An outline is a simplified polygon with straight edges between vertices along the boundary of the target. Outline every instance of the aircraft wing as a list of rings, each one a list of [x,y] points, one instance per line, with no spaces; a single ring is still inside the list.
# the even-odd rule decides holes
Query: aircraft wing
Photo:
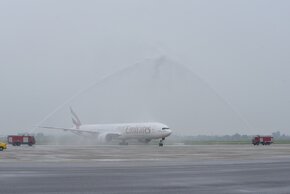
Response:
[[[83,130],[71,128],[63,128],[59,127],[43,126],[38,126],[39,128],[54,129],[59,130],[68,131],[79,134],[86,133],[97,135],[99,135],[99,132],[95,131],[87,130]]]

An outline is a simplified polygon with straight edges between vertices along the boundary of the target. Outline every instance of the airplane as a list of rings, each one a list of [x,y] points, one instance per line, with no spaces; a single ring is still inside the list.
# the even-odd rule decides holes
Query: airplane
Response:
[[[68,128],[45,126],[38,126],[41,128],[55,129],[59,130],[68,131],[78,135],[86,135],[93,136],[97,137],[98,141],[102,143],[106,143],[111,141],[115,139],[121,140],[120,145],[128,145],[128,142],[126,140],[132,139],[136,139],[140,142],[145,143],[149,143],[153,139],[160,139],[158,146],[162,147],[164,145],[164,141],[166,137],[170,136],[172,132],[168,126],[164,124],[156,122],[133,123],[111,124],[82,124],[79,118],[70,106],[70,111],[72,115],[72,121],[74,125],[72,128]]]

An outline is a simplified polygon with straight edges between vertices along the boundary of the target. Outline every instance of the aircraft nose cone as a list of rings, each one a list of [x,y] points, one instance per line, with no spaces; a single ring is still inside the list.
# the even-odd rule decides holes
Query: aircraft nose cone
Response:
[[[166,132],[166,136],[172,135],[171,134],[172,132],[169,128]]]

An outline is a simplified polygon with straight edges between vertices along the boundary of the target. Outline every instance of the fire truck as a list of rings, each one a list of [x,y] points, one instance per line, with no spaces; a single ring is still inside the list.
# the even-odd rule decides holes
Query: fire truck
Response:
[[[10,135],[7,137],[8,143],[8,144],[12,144],[14,146],[19,146],[23,144],[27,144],[27,145],[31,146],[35,144],[35,140],[34,136],[24,135]]]
[[[265,145],[269,145],[273,143],[273,137],[271,136],[262,136],[256,135],[258,136],[253,137],[252,142],[253,145],[258,145],[260,144]]]

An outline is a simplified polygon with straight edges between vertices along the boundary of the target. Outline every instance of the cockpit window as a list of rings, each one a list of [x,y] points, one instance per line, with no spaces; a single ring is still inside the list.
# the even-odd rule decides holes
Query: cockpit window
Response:
[[[164,127],[164,128],[161,129],[163,130],[168,130],[169,128],[168,127]]]

